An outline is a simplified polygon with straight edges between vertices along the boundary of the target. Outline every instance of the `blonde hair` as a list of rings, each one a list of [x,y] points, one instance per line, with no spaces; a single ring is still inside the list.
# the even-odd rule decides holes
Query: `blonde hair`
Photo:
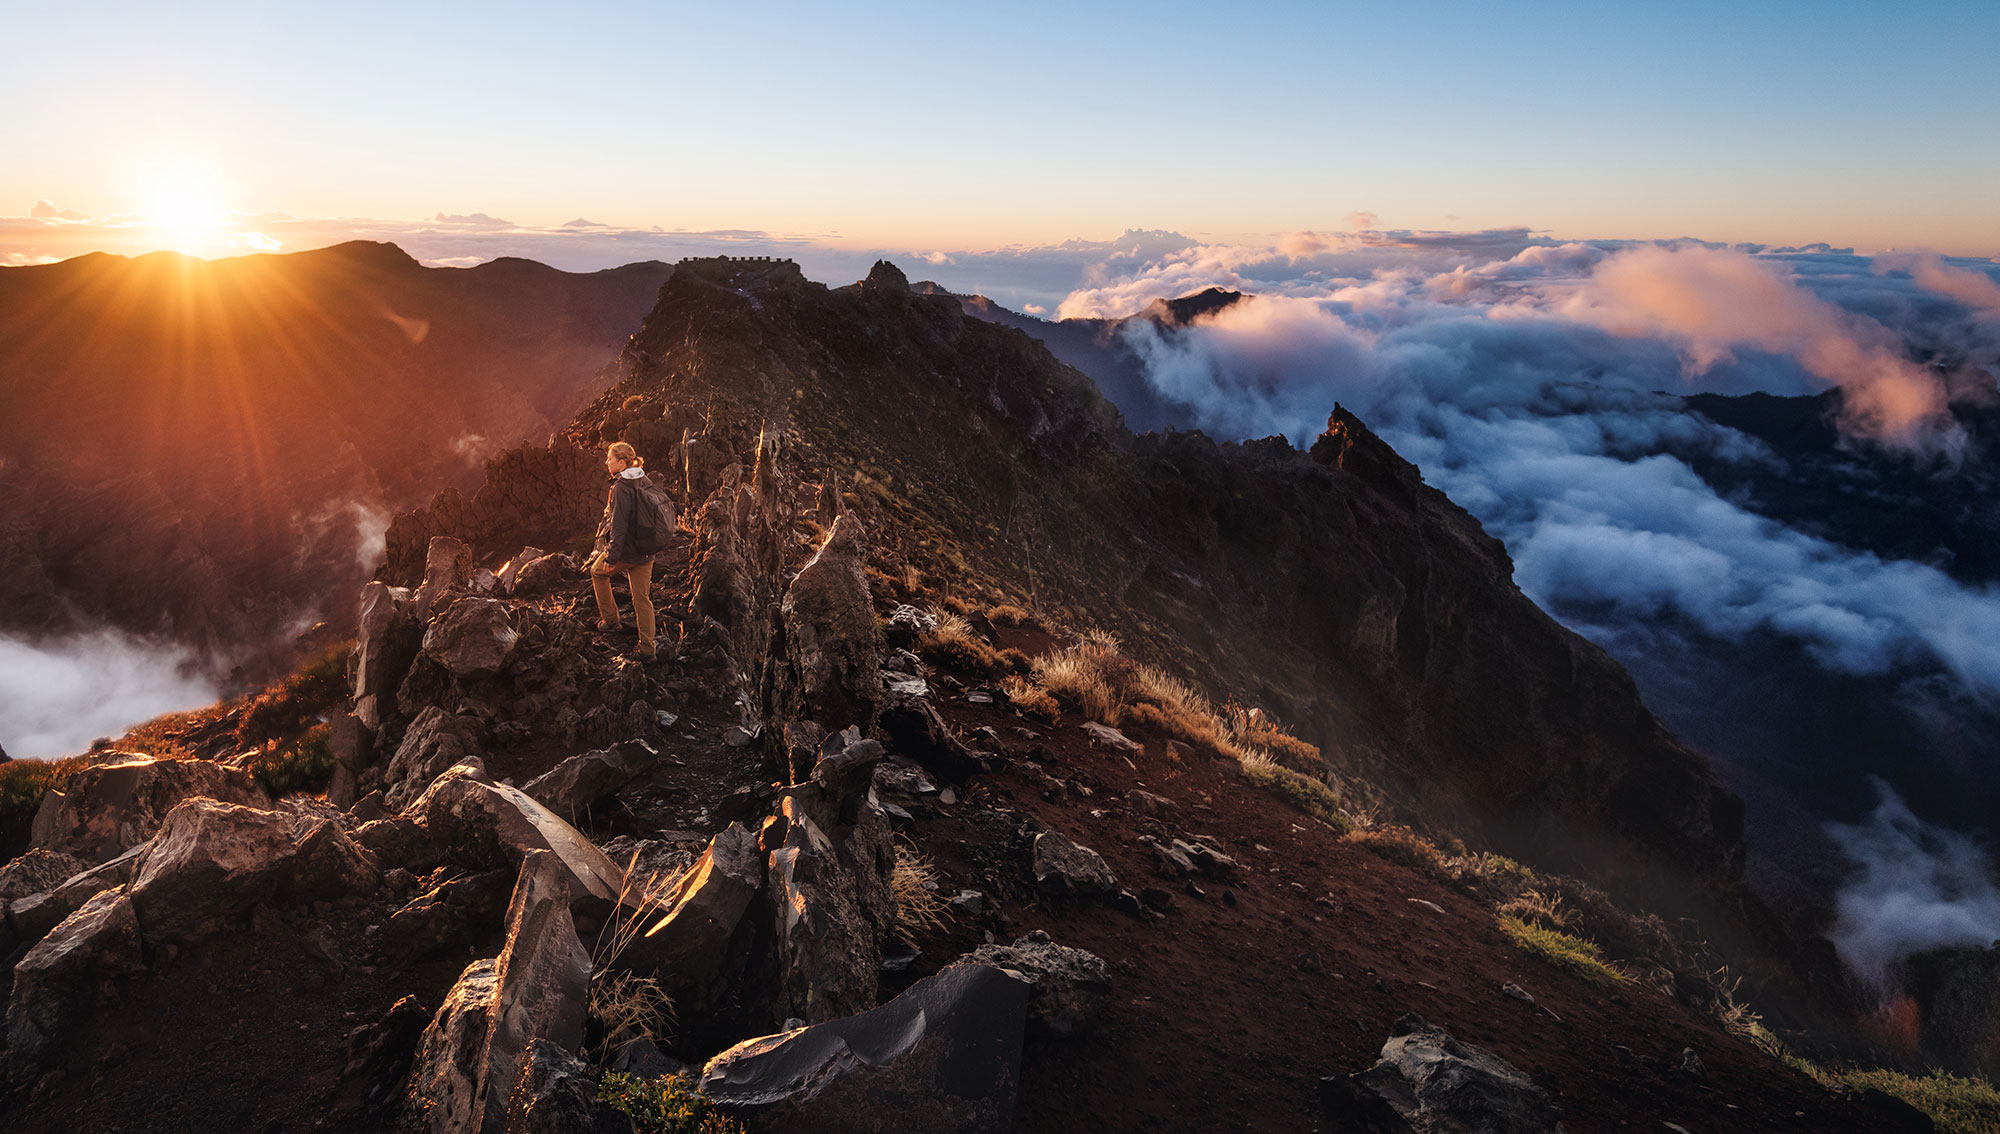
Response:
[[[629,466],[643,467],[644,462],[631,444],[623,441],[619,441],[610,444],[607,448],[607,455],[614,458],[626,462]]]

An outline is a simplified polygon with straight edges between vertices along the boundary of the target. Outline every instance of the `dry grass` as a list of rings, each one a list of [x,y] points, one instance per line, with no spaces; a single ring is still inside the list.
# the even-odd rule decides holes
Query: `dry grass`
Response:
[[[1343,833],[1354,831],[1354,823],[1343,811],[1339,794],[1326,783],[1284,767],[1264,755],[1253,754],[1241,760],[1241,767],[1247,779],[1254,784],[1276,791],[1291,801],[1303,811],[1323,821]]]
[[[1060,715],[1061,707],[1057,700],[1044,689],[1019,676],[1010,676],[1002,682],[1001,688],[1013,706],[1029,715],[1050,723],[1056,721]]]
[[[1605,964],[1595,943],[1558,931],[1530,925],[1515,917],[1501,916],[1498,920],[1503,931],[1516,945],[1537,958],[1556,967],[1563,968],[1592,982],[1608,986],[1623,983],[1628,979],[1625,975]]]
[[[1017,650],[997,650],[983,639],[961,615],[942,609],[937,614],[937,625],[919,635],[914,644],[914,652],[934,665],[989,678],[1015,673],[1025,673],[1032,668],[1028,658]]]
[[[937,874],[932,863],[911,845],[900,844],[895,847],[891,886],[896,905],[896,919],[899,926],[908,934],[927,934],[944,931],[949,925],[950,907],[939,894]]]
[[[642,872],[638,867],[639,851],[634,849],[622,873],[620,890],[613,914],[600,929],[592,950],[593,973],[601,973],[611,968],[629,945],[649,929],[648,924],[669,910],[687,876],[687,871]]]
[[[1388,860],[1408,867],[1446,884],[1455,880],[1449,857],[1432,841],[1408,827],[1396,825],[1382,825],[1348,834],[1345,840]]]
[[[621,1043],[640,1037],[653,1041],[660,1033],[660,1029],[673,1021],[673,1006],[655,978],[636,976],[627,972],[594,972],[589,992],[587,1012],[601,1025],[602,1039],[593,1054],[598,1063],[608,1062],[614,1053],[611,1048],[614,1041]]]
[[[1496,907],[1496,913],[1528,923],[1559,931],[1569,931],[1577,928],[1580,918],[1576,911],[1563,908],[1560,896],[1546,895],[1538,890],[1530,889]]]
[[[1004,603],[986,607],[985,616],[994,624],[1040,631],[1048,629],[1041,619],[1031,612],[1013,604]]]

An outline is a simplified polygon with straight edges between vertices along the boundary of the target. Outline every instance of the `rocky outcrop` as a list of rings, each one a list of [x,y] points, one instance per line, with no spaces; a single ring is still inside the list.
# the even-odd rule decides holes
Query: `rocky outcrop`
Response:
[[[359,717],[370,729],[379,728],[386,717],[395,717],[400,710],[394,696],[422,644],[423,624],[416,615],[412,591],[374,580],[363,587],[360,598],[356,646],[353,658],[353,696]]]
[[[632,740],[604,749],[595,750],[570,757],[523,787],[527,794],[559,814],[574,817],[586,814],[599,799],[624,787],[651,769],[661,758],[660,751],[642,740]]]
[[[384,804],[398,811],[419,795],[444,771],[481,752],[481,730],[477,721],[470,717],[447,712],[435,705],[426,707],[410,724],[386,769],[387,788]]]
[[[495,673],[506,664],[520,638],[510,619],[507,604],[497,599],[468,597],[454,603],[427,628],[423,642],[423,652],[457,677],[470,677]]]
[[[171,811],[185,799],[199,797],[257,807],[268,807],[271,800],[248,773],[205,760],[161,760],[145,754],[112,752],[71,778],[62,790],[47,792],[34,819],[33,846],[63,852],[93,862],[102,862],[151,838]]]
[[[1406,1016],[1396,1024],[1379,1060],[1372,1068],[1351,1077],[1334,1076],[1321,1082],[1322,1103],[1331,1118],[1385,1134],[1458,1134],[1472,1130],[1488,1134],[1562,1134],[1561,1109],[1551,1102],[1546,1092],[1508,1062],[1476,1046],[1465,1044],[1414,1016]]]
[[[534,851],[549,851],[569,881],[573,893],[615,902],[620,892],[623,872],[591,841],[558,816],[517,788],[489,782],[475,765],[457,765],[438,777],[408,809],[408,815],[418,820],[433,841],[464,861],[484,865],[519,863]]]
[[[507,914],[507,940],[497,960],[475,962],[466,969],[420,1041],[411,1084],[411,1107],[430,1134],[498,1134],[507,1128],[508,1105],[532,1060],[531,1047],[541,1040],[572,1056],[582,1044],[591,967],[569,912],[571,893],[568,872],[557,857],[543,850],[525,855]]]
[[[880,654],[871,595],[865,573],[864,537],[859,517],[849,512],[836,520],[823,545],[801,569],[786,592],[781,606],[788,657],[796,672],[807,715],[831,730],[857,724],[865,729],[873,726],[881,695]]]
[[[692,1019],[719,1002],[728,991],[721,978],[734,960],[740,966],[740,954],[729,947],[763,884],[764,864],[755,836],[739,824],[731,822],[711,843],[663,904],[665,911],[627,950],[622,964],[655,975],[667,996]]]
[[[470,581],[475,566],[471,550],[463,541],[447,536],[434,536],[428,542],[422,581],[414,596],[414,611],[419,623],[427,622],[439,609],[447,595],[464,589]]]
[[[1103,1011],[1113,986],[1108,965],[1094,953],[1056,944],[1046,932],[1036,929],[1007,946],[986,944],[967,956],[970,961],[1000,968],[1023,978],[1032,988],[1028,1007],[1029,1021],[1054,1035],[1065,1036],[1087,1030]]]
[[[211,935],[254,906],[283,895],[290,898],[327,897],[371,889],[380,874],[371,857],[326,820],[312,821],[301,834],[298,817],[288,812],[266,811],[198,798],[186,801],[171,813],[141,859],[128,891],[149,943],[193,942]]]
[[[96,1007],[100,987],[108,980],[141,968],[139,927],[132,901],[119,892],[104,892],[90,900],[47,935],[15,966],[6,1015],[7,1063],[12,1077],[25,1077]]]
[[[776,972],[767,993],[777,999],[776,1018],[799,1017],[811,1024],[862,1011],[874,1005],[883,943],[894,923],[894,901],[889,888],[894,859],[889,827],[881,812],[861,799],[830,797],[822,788],[809,783],[789,790],[781,799],[778,815],[767,822],[759,840],[767,861],[766,884],[775,922],[771,929]]]
[[[845,1134],[895,1129],[920,1134],[1000,1134],[1011,1129],[1028,992],[1025,983],[993,967],[969,963],[956,965],[918,983],[888,1004],[861,1014],[742,1043],[713,1058],[701,1072],[700,1091],[728,1111],[754,1117],[760,1128],[809,1130]]]

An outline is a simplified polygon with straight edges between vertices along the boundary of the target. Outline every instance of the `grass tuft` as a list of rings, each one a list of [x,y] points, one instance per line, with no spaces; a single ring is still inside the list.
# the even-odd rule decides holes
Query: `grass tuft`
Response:
[[[260,752],[250,763],[248,771],[273,799],[301,792],[322,793],[329,785],[334,769],[334,761],[330,747],[330,725],[320,724],[309,729],[290,743],[269,751]]]
[[[1326,783],[1279,765],[1267,757],[1254,756],[1241,761],[1241,767],[1246,777],[1254,784],[1278,792],[1305,812],[1325,822],[1344,835],[1355,831],[1354,822],[1343,812],[1339,794]]]
[[[1565,969],[1590,981],[1603,985],[1617,985],[1629,979],[1604,963],[1595,944],[1562,932],[1531,925],[1515,917],[1499,915],[1498,919],[1503,932],[1520,948],[1548,964]]]
[[[900,844],[895,847],[891,886],[896,906],[896,922],[906,933],[921,934],[940,932],[948,927],[950,908],[938,892],[936,871],[931,861],[913,847]]]

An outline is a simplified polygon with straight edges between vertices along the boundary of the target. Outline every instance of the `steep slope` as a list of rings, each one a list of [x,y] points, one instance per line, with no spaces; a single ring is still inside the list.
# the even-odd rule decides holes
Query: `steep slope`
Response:
[[[414,579],[430,535],[465,538],[490,557],[574,540],[594,518],[590,445],[621,435],[658,461],[674,457],[690,500],[700,500],[723,464],[752,459],[764,429],[783,430],[789,461],[854,482],[889,513],[877,566],[892,574],[914,568],[949,591],[1027,601],[1071,623],[1112,629],[1142,654],[1209,686],[1212,695],[1274,710],[1341,768],[1366,772],[1388,788],[1405,813],[1481,831],[1513,854],[1578,869],[1638,893],[1660,884],[1682,901],[1736,876],[1742,857],[1740,806],[1646,710],[1625,673],[1598,649],[1556,624],[1514,589],[1506,551],[1353,418],[1338,410],[1309,454],[1278,440],[1218,446],[1195,432],[1132,437],[1088,380],[1020,333],[965,317],[956,301],[914,294],[887,263],[858,285],[833,291],[805,280],[789,263],[684,262],[625,354],[623,379],[578,419],[556,450],[509,454],[470,503],[453,497],[394,524],[387,576]],[[567,515],[523,502],[567,500]],[[691,455],[675,447],[690,433],[700,438]]]
[[[547,432],[574,412],[654,299],[670,268],[654,262],[581,276],[514,259],[463,269],[425,269],[392,245],[356,242],[310,252],[207,262],[165,252],[133,259],[96,253],[54,265],[0,269],[0,523],[0,629],[50,633],[98,622],[171,637],[233,657],[366,575],[386,516],[470,476],[488,452]]]

